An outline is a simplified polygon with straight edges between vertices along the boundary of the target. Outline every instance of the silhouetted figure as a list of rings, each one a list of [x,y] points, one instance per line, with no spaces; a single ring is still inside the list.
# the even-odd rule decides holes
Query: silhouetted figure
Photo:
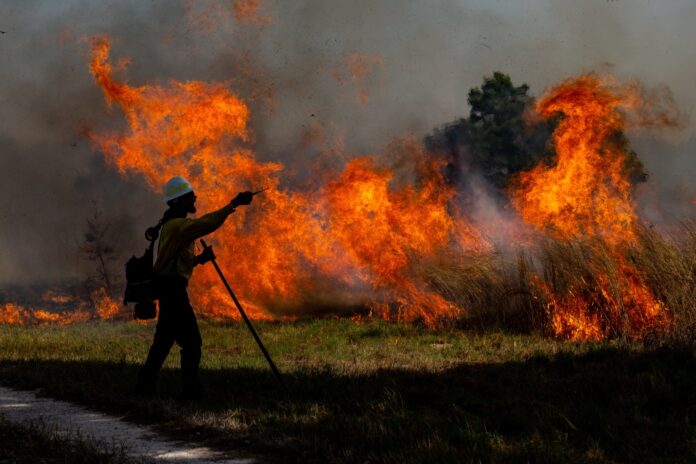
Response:
[[[213,212],[196,219],[187,218],[187,214],[196,212],[195,202],[196,196],[190,183],[181,177],[174,177],[166,185],[164,199],[169,207],[162,219],[156,227],[148,230],[147,235],[157,237],[157,228],[161,228],[157,257],[154,265],[158,291],[159,306],[158,321],[153,342],[144,365],[139,372],[137,390],[141,394],[149,395],[154,394],[158,372],[175,341],[181,348],[181,364],[183,399],[195,399],[201,396],[201,388],[198,378],[202,342],[196,318],[188,298],[187,289],[188,281],[195,265],[204,263],[212,259],[208,250],[196,257],[194,253],[194,241],[216,230],[238,206],[251,204],[253,192],[240,192],[229,204]]]

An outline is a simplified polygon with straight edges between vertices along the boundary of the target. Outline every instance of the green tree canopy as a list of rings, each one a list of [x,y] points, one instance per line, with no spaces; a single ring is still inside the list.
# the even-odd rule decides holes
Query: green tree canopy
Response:
[[[544,120],[533,117],[531,112],[534,104],[534,98],[528,94],[529,88],[526,84],[515,86],[509,76],[496,71],[491,77],[485,77],[482,86],[469,90],[468,99],[470,110],[468,118],[461,118],[436,129],[424,139],[426,148],[439,156],[445,156],[448,162],[447,173],[450,182],[460,182],[465,180],[467,173],[479,173],[492,185],[502,191],[507,187],[515,174],[529,169],[541,162],[553,163],[554,154],[551,137],[558,119]],[[625,167],[629,176],[634,183],[644,181],[647,177],[643,166],[635,152],[631,151],[624,133],[618,133],[609,141],[618,145],[628,153]]]

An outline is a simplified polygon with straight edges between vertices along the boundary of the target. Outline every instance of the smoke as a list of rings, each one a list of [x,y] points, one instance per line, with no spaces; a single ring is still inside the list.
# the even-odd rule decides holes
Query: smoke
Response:
[[[696,196],[696,188],[694,180],[696,176],[696,163],[693,158],[696,153],[696,139],[691,139],[685,142],[677,142],[661,139],[637,137],[633,145],[643,161],[650,175],[650,179],[646,184],[639,186],[636,196],[638,201],[640,216],[645,219],[648,224],[657,226],[663,229],[672,230],[687,222],[696,220],[696,207],[694,203]]]
[[[142,231],[158,219],[163,208],[158,196],[138,176],[122,177],[84,140],[84,127],[107,132],[122,127],[122,115],[107,106],[87,70],[88,36],[108,34],[113,37],[113,56],[132,59],[126,75],[131,84],[175,80],[224,81],[251,105],[254,139],[250,144],[261,160],[281,161],[289,166],[284,182],[301,182],[317,163],[340,163],[343,153],[380,153],[394,137],[427,134],[435,127],[467,114],[466,92],[497,69],[510,75],[516,84],[528,83],[535,95],[567,76],[606,65],[621,79],[637,77],[649,86],[669,85],[684,112],[689,113],[696,103],[691,81],[696,61],[693,2],[544,2],[437,1],[254,1],[248,17],[240,14],[233,1],[211,0],[90,2],[85,0],[27,1],[0,4],[0,150],[0,180],[4,194],[0,202],[0,285],[59,281],[83,277],[90,269],[79,250],[86,221],[96,204],[113,225],[121,260],[143,248]],[[692,151],[694,123],[679,133],[659,141],[649,138],[636,139],[634,146],[652,174],[650,183],[642,187],[640,199],[651,220],[689,216],[695,212],[678,199],[694,198]],[[375,65],[357,81],[351,78],[336,79],[350,56],[368,56]],[[491,209],[483,202],[478,212],[485,216]]]

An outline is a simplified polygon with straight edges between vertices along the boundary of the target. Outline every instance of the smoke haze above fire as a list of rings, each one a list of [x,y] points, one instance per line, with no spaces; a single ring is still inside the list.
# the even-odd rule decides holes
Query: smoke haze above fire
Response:
[[[288,165],[287,179],[303,179],[302,163],[312,164],[320,152],[378,153],[395,137],[409,135],[420,137],[440,125],[468,113],[467,91],[496,69],[508,73],[516,84],[528,83],[535,95],[566,77],[592,69],[608,69],[620,78],[639,78],[647,87],[668,86],[685,114],[692,113],[696,100],[691,81],[694,73],[696,31],[690,26],[696,7],[691,1],[639,2],[597,0],[589,2],[431,2],[259,1],[257,14],[239,15],[230,1],[85,2],[5,1],[0,8],[0,119],[0,180],[3,186],[0,229],[0,284],[19,284],[79,277],[88,266],[79,252],[85,221],[96,204],[111,221],[117,248],[131,254],[143,248],[142,231],[157,220],[164,206],[139,176],[122,177],[95,152],[83,135],[85,126],[99,130],[121,129],[124,121],[117,109],[110,110],[88,71],[89,44],[85,36],[111,35],[114,60],[129,57],[133,62],[121,76],[133,85],[173,80],[223,81],[250,105],[253,139],[250,145],[261,161],[280,161]],[[653,176],[641,190],[645,214],[653,220],[671,220],[678,214],[694,214],[693,208],[658,206],[660,198],[676,199],[696,196],[691,180],[696,173],[694,122],[665,139],[633,138],[635,148]],[[353,78],[347,66],[359,55],[371,65]]]

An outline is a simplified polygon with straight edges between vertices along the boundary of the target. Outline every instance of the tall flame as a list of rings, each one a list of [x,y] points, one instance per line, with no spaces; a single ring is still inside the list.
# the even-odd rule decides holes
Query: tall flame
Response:
[[[552,327],[557,334],[573,338],[600,338],[629,321],[628,333],[637,336],[666,324],[666,309],[654,297],[640,272],[627,262],[621,250],[635,244],[637,219],[631,195],[631,185],[626,168],[627,154],[623,146],[613,142],[613,138],[624,130],[628,116],[642,107],[642,99],[635,85],[620,85],[610,78],[589,74],[569,80],[551,89],[537,104],[537,111],[546,118],[562,116],[553,136],[557,157],[553,166],[540,165],[521,175],[513,194],[513,202],[524,220],[561,239],[571,238],[598,239],[594,242],[608,246],[616,271],[616,284],[612,290],[609,275],[599,275],[596,280],[597,292],[590,295],[571,289],[567,297],[558,296],[546,285],[539,286],[549,299]],[[600,306],[594,303],[598,298],[602,301]]]
[[[172,175],[186,175],[196,187],[201,210],[207,211],[224,206],[238,191],[270,187],[251,208],[241,209],[215,235],[215,244],[222,267],[232,272],[231,277],[254,317],[267,317],[266,308],[282,309],[297,307],[311,300],[313,295],[347,286],[368,286],[382,296],[371,305],[384,315],[395,313],[398,318],[409,320],[418,318],[433,323],[442,318],[462,311],[431,291],[409,271],[419,257],[466,235],[456,231],[447,206],[453,194],[436,167],[414,141],[404,142],[403,153],[416,160],[419,184],[396,188],[392,184],[392,171],[369,157],[357,158],[347,163],[344,172],[328,174],[313,191],[290,191],[279,188],[282,164],[257,162],[252,151],[242,145],[251,139],[247,125],[249,114],[246,104],[221,84],[170,82],[168,86],[149,85],[134,87],[114,79],[114,70],[109,63],[109,40],[103,37],[94,39],[90,69],[109,103],[118,105],[127,117],[128,129],[125,133],[91,134],[93,142],[122,173],[139,173],[157,191]],[[235,314],[212,268],[202,268],[192,281],[191,293],[200,308],[210,316],[231,317]],[[399,304],[393,312],[390,303]]]
[[[515,205],[526,222],[547,229],[562,237],[601,236],[614,244],[635,238],[633,229],[636,219],[630,192],[631,186],[625,169],[626,153],[610,143],[610,138],[624,128],[624,118],[619,109],[628,107],[634,100],[633,95],[621,95],[629,89],[613,89],[597,75],[585,75],[566,82],[554,88],[537,104],[537,111],[546,118],[564,115],[553,135],[557,156],[555,166],[539,165],[530,171],[522,174],[514,198]]]
[[[249,208],[240,208],[211,239],[223,269],[253,318],[290,318],[310,308],[334,310],[361,305],[380,317],[402,321],[420,320],[433,327],[444,319],[460,317],[467,311],[432,289],[422,274],[426,262],[464,250],[480,253],[495,252],[456,206],[454,189],[444,180],[442,162],[426,153],[418,141],[406,138],[391,146],[401,165],[412,166],[407,176],[372,156],[354,157],[342,167],[316,175],[314,185],[299,191],[281,187],[283,164],[258,161],[249,146],[253,142],[247,105],[223,83],[169,81],[167,85],[132,86],[114,77],[128,65],[127,59],[111,65],[109,38],[93,38],[90,70],[110,106],[118,106],[125,116],[127,127],[121,131],[88,134],[92,143],[123,174],[139,174],[154,191],[175,175],[185,175],[196,187],[200,211],[211,211],[228,203],[240,191],[269,187]],[[557,336],[574,339],[597,339],[625,333],[638,338],[669,323],[668,309],[653,294],[643,274],[625,257],[638,241],[638,220],[631,194],[627,149],[620,137],[626,126],[668,124],[667,112],[645,112],[651,106],[635,84],[621,85],[611,78],[590,74],[568,80],[550,90],[536,105],[536,111],[545,118],[559,118],[553,141],[557,157],[552,165],[542,164],[520,175],[510,192],[512,203],[522,219],[559,243],[579,244],[592,250],[587,262],[602,261],[585,276],[574,276],[562,289],[534,274],[530,281],[545,297],[550,327]],[[125,312],[101,289],[82,302],[54,292],[45,293],[42,308],[28,308],[10,302],[0,307],[0,324],[63,324],[94,319],[122,318]],[[195,272],[189,289],[196,308],[205,315],[223,319],[237,316],[213,268],[205,266]],[[78,306],[75,311],[48,311],[66,305]],[[366,66],[353,69],[360,77],[369,71]],[[256,8],[258,1],[236,3]],[[492,222],[481,230],[502,227]]]
[[[254,139],[248,125],[250,114],[245,102],[224,83],[186,82],[133,86],[114,77],[125,69],[129,60],[111,64],[109,37],[93,38],[90,70],[110,106],[119,107],[126,119],[124,130],[88,134],[96,149],[124,175],[139,175],[156,192],[172,176],[183,175],[195,184],[200,210],[206,212],[225,206],[239,191],[269,188],[247,208],[241,208],[209,239],[215,246],[219,262],[253,318],[284,318],[319,309],[339,310],[359,305],[381,317],[401,321],[420,320],[431,326],[467,312],[444,296],[448,291],[434,291],[426,276],[429,264],[446,258],[448,266],[461,257],[460,250],[493,255],[496,251],[482,237],[485,231],[507,227],[490,220],[478,231],[457,207],[453,187],[445,181],[441,160],[425,152],[420,142],[408,138],[392,144],[390,154],[397,155],[399,170],[373,155],[354,157],[339,167],[315,175],[311,186],[296,190],[281,187],[282,163],[258,161],[250,147]],[[626,258],[638,242],[638,224],[629,177],[630,155],[621,135],[626,127],[669,124],[669,113],[652,104],[636,84],[621,84],[609,77],[587,74],[564,82],[547,92],[536,104],[536,111],[544,118],[559,118],[553,137],[556,159],[521,174],[510,191],[511,202],[523,220],[554,240],[554,244],[582,247],[586,275],[572,275],[561,285],[533,274],[530,282],[544,297],[550,327],[557,336],[574,339],[598,339],[624,333],[636,337],[667,327],[670,312],[652,293],[645,276]],[[125,312],[102,288],[81,300],[54,292],[44,293],[40,307],[32,308],[10,303],[0,306],[0,324],[66,324],[88,320],[124,318]],[[238,316],[212,267],[204,266],[196,271],[189,290],[195,306],[205,315],[224,319]],[[382,60],[355,55],[346,62],[353,81],[360,81]],[[259,1],[235,2],[238,13],[256,12]]]

